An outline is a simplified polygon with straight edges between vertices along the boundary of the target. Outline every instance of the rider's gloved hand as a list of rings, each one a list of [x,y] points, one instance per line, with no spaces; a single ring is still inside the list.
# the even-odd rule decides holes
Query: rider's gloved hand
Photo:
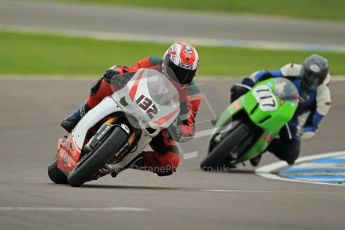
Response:
[[[303,127],[303,132],[301,136],[302,139],[308,139],[312,138],[315,134],[316,132],[316,128],[314,127]]]
[[[190,126],[186,125],[180,125],[179,124],[178,129],[180,133],[180,137],[178,141],[181,142],[186,142],[190,141],[193,137],[193,134],[191,130]]]
[[[103,78],[104,79],[108,82],[112,81],[111,80],[114,76],[119,74],[119,72],[112,69],[109,69],[104,73]]]
[[[247,77],[246,77],[242,79],[241,84],[251,87],[252,87],[256,84],[255,83],[251,78]]]
[[[103,79],[109,83],[114,84],[120,87],[121,88],[125,86],[131,79],[135,73],[125,73],[121,74],[117,71],[112,69],[108,69],[104,75],[103,74]]]
[[[168,128],[168,133],[170,138],[176,141],[180,141],[179,140],[181,137],[181,130],[177,127],[179,126],[175,126],[173,125]]]
[[[189,126],[185,125],[177,125],[176,123],[172,125],[168,128],[169,137],[178,142],[186,142],[192,139],[192,135],[188,132],[189,130]]]

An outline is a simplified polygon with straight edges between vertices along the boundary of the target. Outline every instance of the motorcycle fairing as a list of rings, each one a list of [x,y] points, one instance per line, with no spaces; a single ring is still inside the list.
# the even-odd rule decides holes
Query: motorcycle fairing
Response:
[[[57,165],[59,169],[67,175],[68,173],[74,169],[80,159],[81,152],[80,151],[76,146],[73,140],[72,135],[73,134],[69,134],[69,136],[65,139],[63,138],[59,139],[58,144]]]
[[[96,106],[92,109],[80,120],[78,124],[69,136],[65,139],[60,139],[58,145],[58,168],[62,170],[66,175],[75,168],[79,161],[87,133],[90,129],[100,121],[110,115],[117,112],[122,112],[125,114],[129,114],[135,117],[144,124],[140,127],[142,130],[142,134],[140,138],[135,151],[126,155],[124,159],[117,164],[109,165],[114,171],[123,169],[132,163],[135,159],[151,141],[153,137],[157,135],[163,129],[171,125],[178,115],[180,110],[180,102],[173,99],[166,103],[158,100],[162,99],[152,94],[152,86],[147,85],[150,83],[158,83],[158,87],[163,81],[167,85],[168,89],[172,91],[172,96],[179,94],[171,82],[167,82],[166,77],[162,76],[159,72],[152,72],[154,70],[142,69],[134,75],[132,80],[128,82],[127,86],[115,92],[110,96],[105,98]],[[143,95],[148,98],[151,98],[154,103],[157,103],[158,111],[154,119],[147,114],[147,112],[140,107],[137,101]],[[156,81],[148,80],[150,74],[152,78],[156,77]],[[153,128],[155,132],[149,132],[146,128]],[[120,102],[125,99],[125,106]],[[151,92],[149,89],[151,86]]]
[[[76,146],[80,152],[83,147],[86,135],[89,129],[98,123],[98,122],[106,117],[111,114],[122,110],[118,104],[114,101],[112,97],[107,97],[103,100],[96,106],[92,109],[80,120],[78,124],[72,132],[72,137]]]

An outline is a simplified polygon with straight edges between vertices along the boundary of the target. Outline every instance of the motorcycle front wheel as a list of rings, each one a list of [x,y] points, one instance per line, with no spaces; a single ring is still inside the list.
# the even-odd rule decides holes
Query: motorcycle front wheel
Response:
[[[234,151],[251,133],[251,131],[244,123],[240,123],[233,128],[228,134],[228,135],[221,140],[217,145],[213,147],[204,160],[202,161],[200,166],[203,171],[215,171],[218,167],[220,171],[224,166],[224,165],[228,164],[230,153]]]
[[[49,163],[48,168],[48,175],[51,180],[52,181],[57,184],[68,184],[67,177],[67,176],[58,169],[57,164],[57,157],[55,156],[53,160]]]
[[[123,146],[126,142],[128,138],[128,134],[119,126],[115,126],[113,130],[104,141],[100,145],[96,150],[88,154],[87,155],[68,176],[68,182],[71,186],[75,187],[79,187],[83,185],[97,170],[103,167],[112,156],[114,154],[118,152]]]

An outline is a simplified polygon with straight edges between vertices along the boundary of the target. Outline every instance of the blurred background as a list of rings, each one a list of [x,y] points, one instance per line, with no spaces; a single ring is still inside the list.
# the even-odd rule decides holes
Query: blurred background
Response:
[[[115,178],[109,176],[77,188],[52,184],[47,175],[47,166],[56,151],[57,140],[67,134],[59,125],[66,116],[79,107],[89,93],[90,85],[103,74],[107,68],[116,64],[131,65],[140,59],[150,55],[161,57],[172,42],[183,40],[196,46],[200,57],[200,68],[197,74],[204,98],[197,116],[197,132],[203,124],[211,127],[209,120],[220,114],[229,103],[229,88],[242,77],[263,69],[277,69],[290,62],[301,63],[309,54],[318,53],[328,58],[333,79],[331,86],[333,104],[331,112],[322,122],[315,138],[302,142],[301,157],[344,150],[345,80],[345,0],[129,0],[0,0],[0,219],[1,229],[143,229],[157,230],[178,229],[198,230],[203,229],[221,230],[226,229],[284,230],[299,229],[344,229],[345,198],[344,187],[278,181],[259,177],[250,165],[240,166],[230,173],[208,173],[199,171],[199,166],[208,149],[208,136],[201,132],[188,146],[198,154],[182,156],[177,173],[168,177],[161,177],[149,172],[126,170]],[[270,164],[279,160],[271,154],[266,153],[259,165]],[[342,170],[337,179],[344,184],[345,164],[341,164]]]
[[[275,69],[289,62],[302,62],[305,57],[312,53],[318,53],[327,57],[330,62],[332,75],[340,75],[345,73],[345,68],[343,64],[345,48],[345,16],[343,12],[345,0],[324,1],[320,0],[222,0],[218,1],[204,0],[184,0],[166,1],[142,0],[0,0],[0,75],[81,76],[98,77],[107,68],[115,64],[132,64],[137,60],[149,55],[162,56],[170,43],[179,40],[190,42],[198,48],[201,59],[199,75],[208,76],[243,76],[259,69]]]

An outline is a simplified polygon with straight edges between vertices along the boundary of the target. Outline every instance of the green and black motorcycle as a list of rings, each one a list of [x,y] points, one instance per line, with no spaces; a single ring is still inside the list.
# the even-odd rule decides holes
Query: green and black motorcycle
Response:
[[[267,148],[270,142],[278,135],[280,131],[293,117],[298,105],[300,97],[297,89],[293,83],[287,79],[283,78],[273,78],[257,83],[252,89],[229,105],[220,117],[214,127],[210,140],[208,154],[205,159],[201,162],[201,169],[206,171],[209,170],[229,168],[235,167],[238,164],[254,158],[264,152]]]

